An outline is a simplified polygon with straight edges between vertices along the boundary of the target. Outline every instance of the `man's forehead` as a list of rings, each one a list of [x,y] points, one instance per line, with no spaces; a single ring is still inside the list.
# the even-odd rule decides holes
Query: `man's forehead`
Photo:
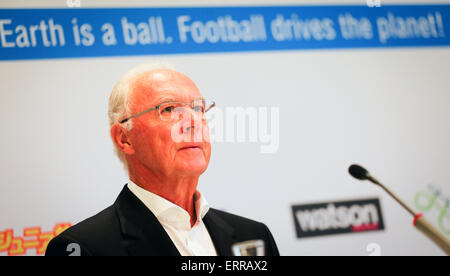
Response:
[[[149,100],[156,100],[164,98],[174,98],[174,99],[201,95],[193,81],[183,74],[173,70],[167,69],[157,69],[159,70],[154,70],[143,73],[136,77],[133,81],[133,96],[137,98],[138,101]]]
[[[153,88],[157,88],[161,87],[161,89],[170,85],[179,84],[184,84],[186,85],[192,83],[192,82],[188,77],[183,74],[173,70],[169,69],[154,69],[140,74],[135,77],[132,81],[136,88],[144,88],[148,87]]]

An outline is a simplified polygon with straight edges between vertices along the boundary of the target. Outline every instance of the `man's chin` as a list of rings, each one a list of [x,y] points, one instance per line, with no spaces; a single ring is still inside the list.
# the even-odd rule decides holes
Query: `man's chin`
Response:
[[[198,176],[202,174],[202,173],[206,171],[208,165],[202,157],[202,160],[176,160],[178,161],[176,165],[176,170],[182,174],[187,175]]]

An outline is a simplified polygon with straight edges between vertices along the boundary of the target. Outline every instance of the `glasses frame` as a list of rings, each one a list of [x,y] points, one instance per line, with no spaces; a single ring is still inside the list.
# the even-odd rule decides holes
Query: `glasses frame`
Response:
[[[194,108],[194,102],[201,100],[204,102],[205,102],[205,108],[208,108],[202,113],[206,113],[216,105],[215,101],[211,101],[211,105],[208,107],[206,107],[206,100],[202,98],[198,98],[200,99],[196,99],[189,103],[190,102],[173,101],[169,101],[163,102],[155,106],[149,108],[143,111],[131,116],[124,119],[119,122],[121,124],[122,124],[132,119],[145,114],[151,111],[156,110],[160,111],[160,106],[165,104],[172,103],[177,103],[181,104],[188,105],[192,108]],[[158,112],[160,116],[161,119],[161,114]]]

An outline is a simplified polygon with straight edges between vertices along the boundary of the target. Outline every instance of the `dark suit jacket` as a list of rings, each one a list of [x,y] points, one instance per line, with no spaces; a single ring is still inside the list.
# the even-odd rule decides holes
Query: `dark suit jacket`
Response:
[[[160,256],[180,256],[179,252],[162,226],[150,210],[125,186],[114,204],[93,217],[89,218],[78,224],[71,227],[52,240],[47,247],[46,256],[66,256],[72,253],[68,248],[69,244],[74,243],[80,246],[82,256],[102,255],[127,256],[131,255]],[[217,252],[221,256],[232,256],[232,244],[242,241],[260,239],[265,241],[266,256],[280,255],[275,242],[269,230],[264,224],[214,209],[210,208],[203,221],[211,237]]]

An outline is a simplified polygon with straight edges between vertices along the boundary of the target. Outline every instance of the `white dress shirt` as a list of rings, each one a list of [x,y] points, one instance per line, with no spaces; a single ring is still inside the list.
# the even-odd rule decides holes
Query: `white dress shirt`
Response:
[[[203,222],[203,218],[209,210],[210,206],[201,194],[197,190],[194,196],[195,211],[197,216],[197,220],[191,229],[190,216],[187,211],[167,200],[138,186],[130,180],[128,186],[132,193],[141,200],[148,209],[153,213],[165,230],[182,256],[217,256],[216,250],[206,227]]]

